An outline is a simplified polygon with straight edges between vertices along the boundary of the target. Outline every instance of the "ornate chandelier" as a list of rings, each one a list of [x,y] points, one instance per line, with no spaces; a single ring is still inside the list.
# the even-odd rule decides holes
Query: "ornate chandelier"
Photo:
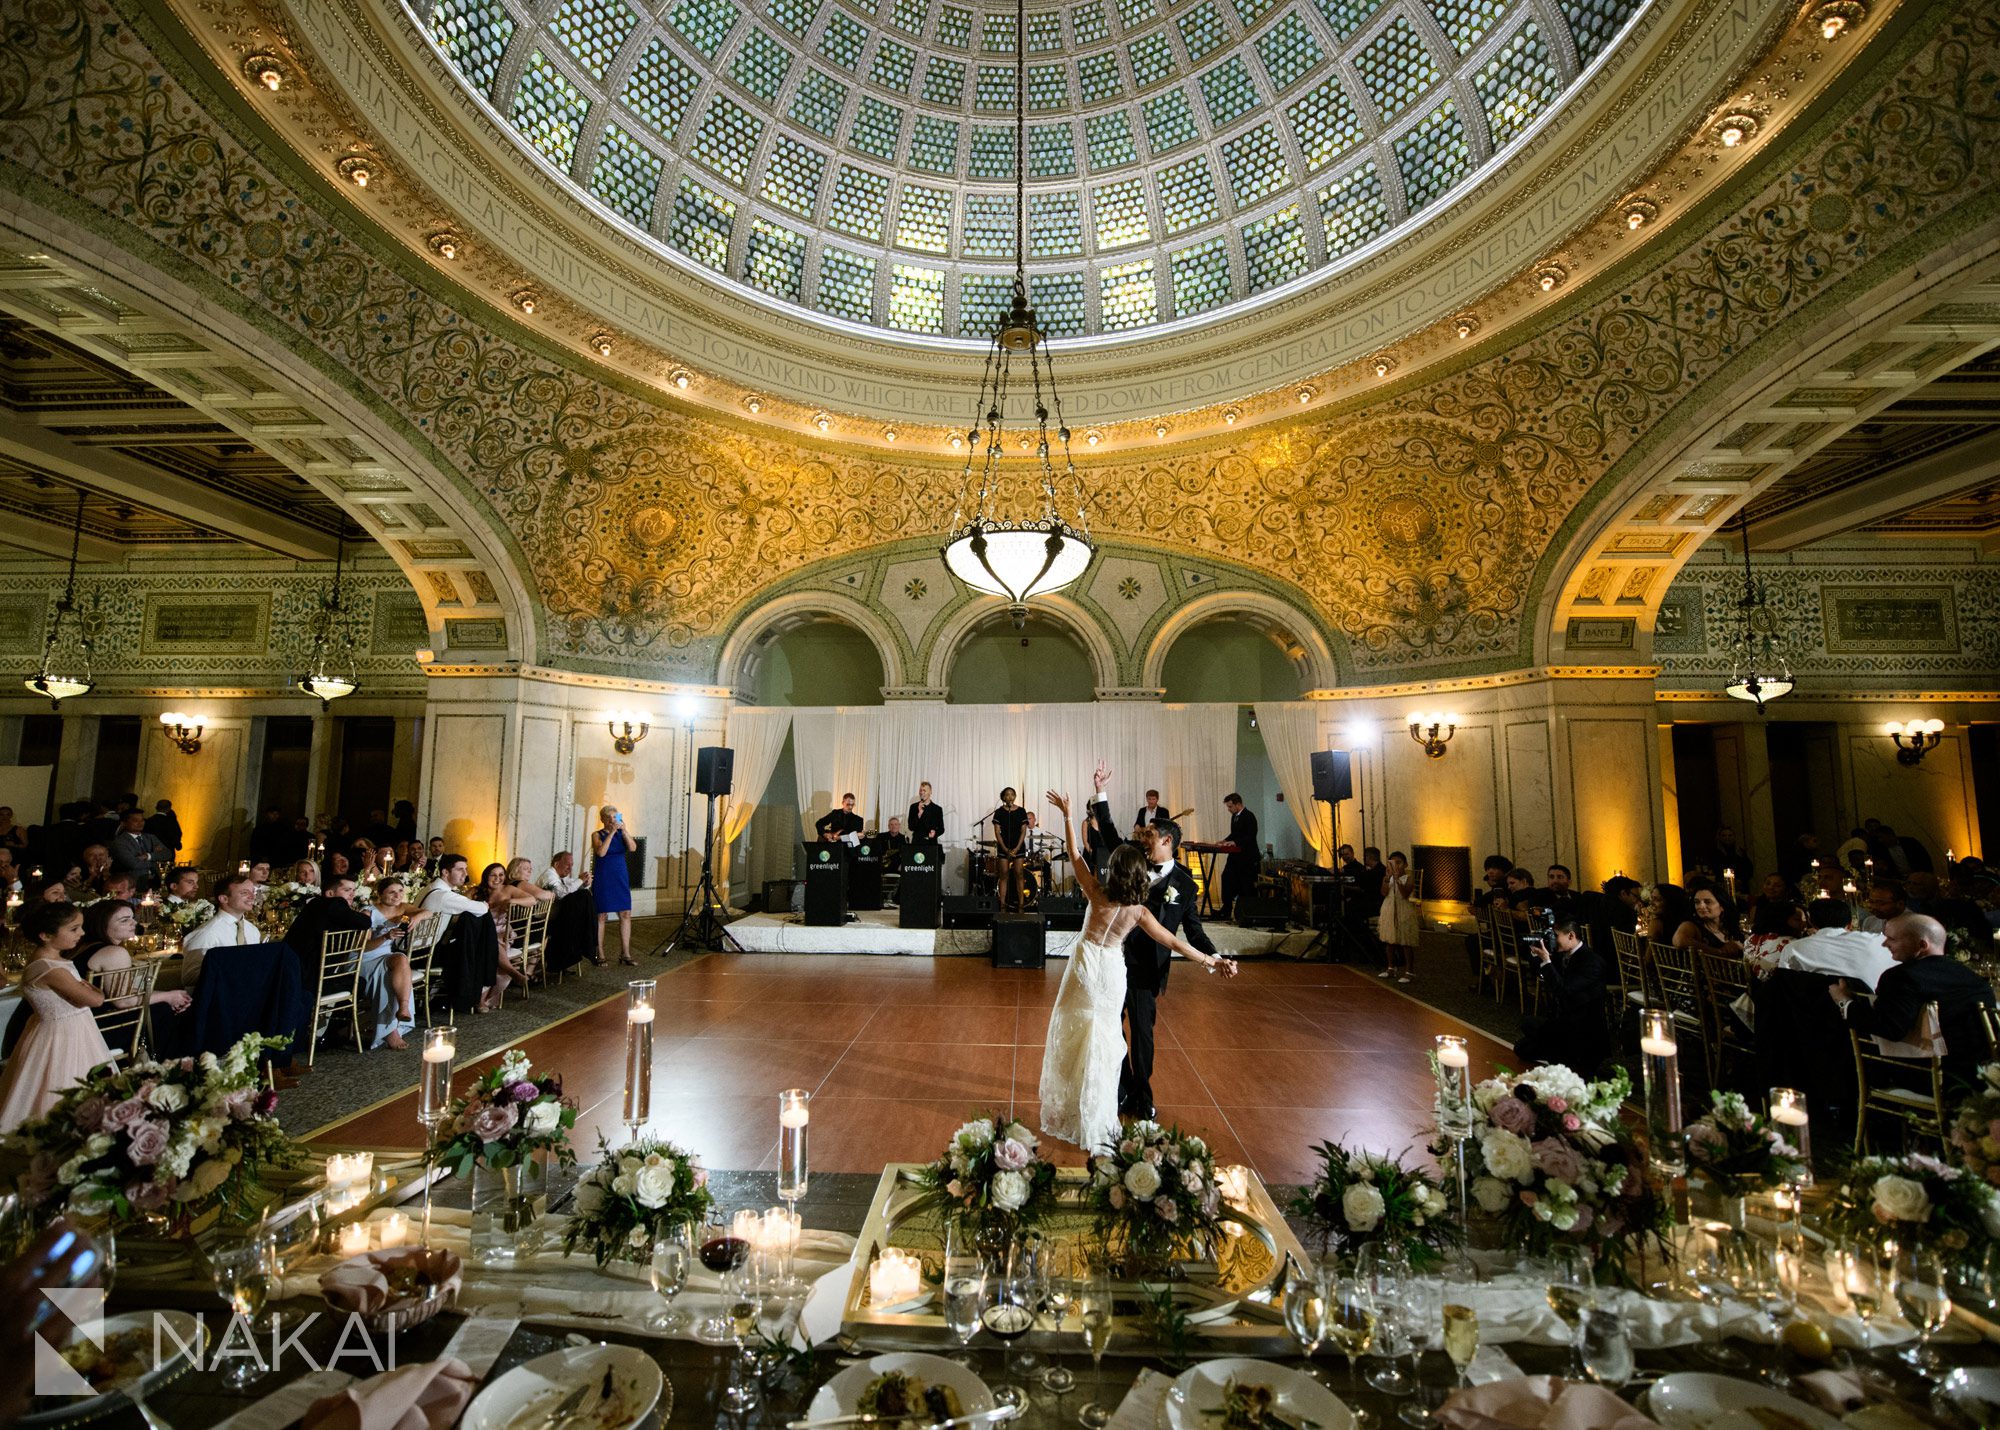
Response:
[[[311,648],[306,672],[295,681],[300,690],[320,700],[324,711],[332,701],[352,694],[358,688],[352,644],[345,631],[342,619],[342,596],[345,523],[343,519],[337,538],[335,571],[331,587],[315,619]]]
[[[1045,339],[1029,300],[1025,269],[1025,2],[1018,0],[1015,45],[1016,228],[1015,269],[1010,308],[997,327],[983,373],[974,422],[966,433],[967,455],[943,557],[951,573],[970,589],[1006,598],[1015,628],[1025,626],[1028,600],[1063,589],[1084,574],[1096,552],[1088,534],[1087,499],[1070,455],[1070,437]],[[1020,438],[1021,447],[1033,445],[1040,491],[1039,517],[1000,514],[1008,400],[1017,381],[1033,399],[1033,432]],[[1063,458],[1060,478],[1052,462],[1050,436],[1051,407]],[[1065,501],[1074,501],[1074,519],[1065,519],[1058,509]],[[1024,359],[1028,371],[1016,377],[1011,364]]]
[[[87,694],[94,686],[91,656],[91,642],[81,616],[76,613],[75,588],[86,494],[79,486],[72,542],[64,593],[55,606],[37,674],[23,681],[28,690],[49,699],[53,708],[58,708],[63,700]]]
[[[1744,591],[1738,602],[1742,625],[1733,660],[1732,674],[1724,692],[1732,698],[1754,703],[1761,713],[1767,701],[1778,699],[1791,692],[1795,681],[1776,637],[1776,621],[1766,604],[1763,586],[1752,575],[1747,502],[1738,519],[1744,558]]]

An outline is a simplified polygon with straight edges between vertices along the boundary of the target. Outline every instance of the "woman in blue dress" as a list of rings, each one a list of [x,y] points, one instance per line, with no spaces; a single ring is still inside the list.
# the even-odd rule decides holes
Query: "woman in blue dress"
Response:
[[[631,950],[632,901],[627,858],[637,836],[627,830],[622,813],[612,805],[600,807],[600,828],[592,833],[593,861],[592,885],[598,917],[598,961],[603,959],[606,918],[615,913],[620,924],[621,965],[636,966]]]

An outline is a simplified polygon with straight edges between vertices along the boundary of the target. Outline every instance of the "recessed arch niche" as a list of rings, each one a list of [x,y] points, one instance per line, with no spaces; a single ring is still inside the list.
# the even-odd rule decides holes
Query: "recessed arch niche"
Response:
[[[1024,627],[1017,630],[1002,610],[974,627],[958,642],[949,667],[948,700],[953,703],[1020,704],[1089,702],[1094,699],[1099,678],[1091,654],[1068,626],[1040,612],[1030,615]]]

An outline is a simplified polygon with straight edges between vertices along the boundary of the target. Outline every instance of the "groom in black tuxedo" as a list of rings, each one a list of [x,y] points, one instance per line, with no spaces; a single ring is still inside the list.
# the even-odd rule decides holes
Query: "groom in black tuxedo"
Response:
[[[1129,1056],[1120,1072],[1119,1113],[1150,1118],[1156,1112],[1150,1080],[1154,1062],[1156,1002],[1164,994],[1172,956],[1170,949],[1137,930],[1127,935],[1123,948],[1126,971],[1125,1010]],[[1169,933],[1178,933],[1206,955],[1220,956],[1199,921],[1198,893],[1191,873],[1175,859],[1180,830],[1170,819],[1160,818],[1140,828],[1136,839],[1149,862],[1152,882],[1145,906]],[[1091,808],[1092,823],[1107,850],[1124,841],[1112,818],[1104,790],[1109,772],[1100,767],[1095,776],[1096,793]]]

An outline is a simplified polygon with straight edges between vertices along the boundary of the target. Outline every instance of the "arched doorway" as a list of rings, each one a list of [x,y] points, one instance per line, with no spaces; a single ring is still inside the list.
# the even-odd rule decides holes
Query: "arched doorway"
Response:
[[[1278,800],[1280,788],[1254,714],[1256,703],[1299,700],[1302,693],[1298,663],[1267,628],[1234,616],[1223,615],[1190,626],[1174,637],[1161,665],[1160,684],[1168,703],[1223,702],[1237,704],[1236,789],[1258,820],[1261,838],[1280,858],[1301,858],[1304,844],[1296,823]]]
[[[1024,628],[1016,630],[1003,614],[971,632],[956,652],[950,667],[947,699],[953,703],[1053,703],[1086,702],[1095,699],[1096,677],[1090,654],[1067,628],[1043,617],[1030,616]]]

